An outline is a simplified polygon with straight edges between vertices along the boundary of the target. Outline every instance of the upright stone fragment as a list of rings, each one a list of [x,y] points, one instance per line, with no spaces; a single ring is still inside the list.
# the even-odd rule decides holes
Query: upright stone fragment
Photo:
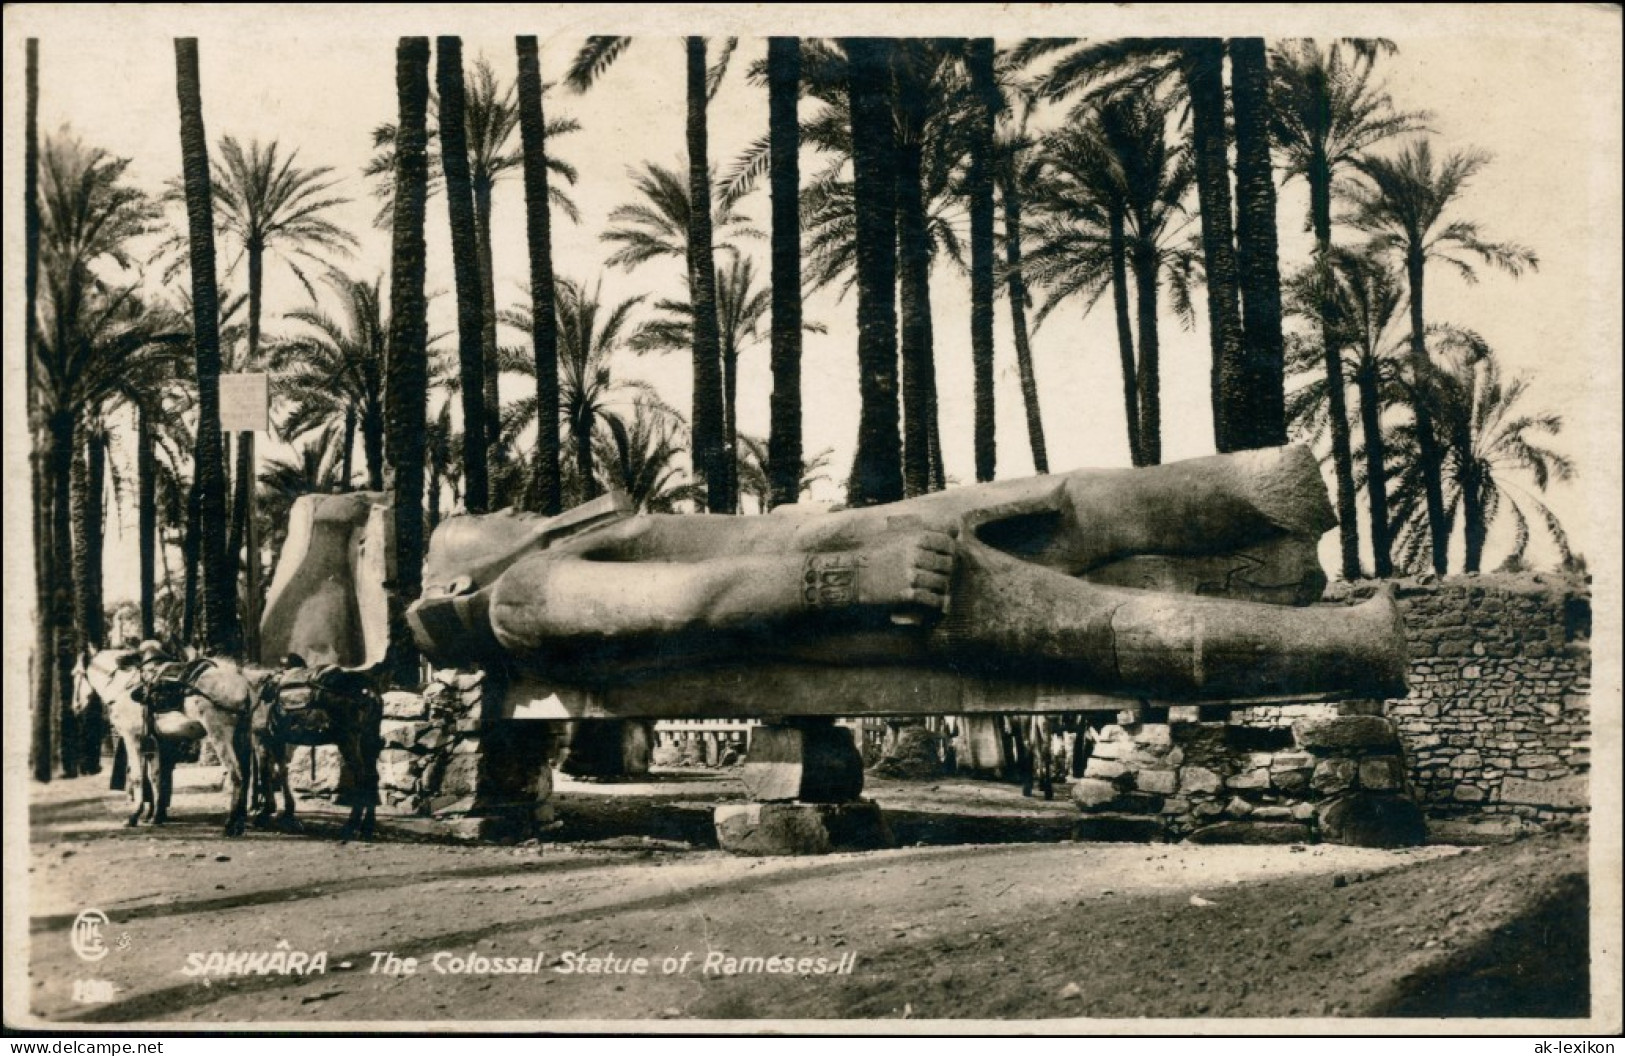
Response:
[[[864,777],[862,759],[849,729],[835,724],[833,720],[809,720],[794,725],[780,724],[754,727],[741,778],[750,799],[761,802],[801,801],[833,804],[857,799],[862,792]]]

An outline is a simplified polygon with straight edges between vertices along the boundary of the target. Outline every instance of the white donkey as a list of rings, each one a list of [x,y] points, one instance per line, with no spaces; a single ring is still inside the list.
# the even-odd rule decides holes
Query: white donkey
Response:
[[[127,787],[135,808],[125,823],[134,827],[144,816],[155,825],[166,823],[172,785],[172,775],[181,742],[207,736],[225,768],[229,796],[225,835],[240,836],[246,824],[251,752],[250,726],[254,689],[252,678],[231,659],[198,660],[185,679],[182,711],[150,718],[140,698],[144,687],[137,656],[128,650],[104,650],[79,661],[75,680],[76,710],[88,702],[83,695],[93,694],[102,700],[109,725],[118,735],[111,781],[111,788]]]

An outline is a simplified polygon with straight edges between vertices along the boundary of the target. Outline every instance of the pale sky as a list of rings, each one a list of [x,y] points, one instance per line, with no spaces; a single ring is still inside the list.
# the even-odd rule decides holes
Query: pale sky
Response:
[[[1380,68],[1398,107],[1431,110],[1436,150],[1486,147],[1495,160],[1464,195],[1458,215],[1480,221],[1491,239],[1520,242],[1540,254],[1540,270],[1517,280],[1489,271],[1472,287],[1442,268],[1429,272],[1428,318],[1475,328],[1485,336],[1508,372],[1533,377],[1525,409],[1561,411],[1566,429],[1552,444],[1578,461],[1580,478],[1547,494],[1578,549],[1593,559],[1618,546],[1619,405],[1620,58],[1618,12],[1599,5],[1551,5],[1535,10],[1476,5],[1470,10],[1399,5],[1307,12],[1293,5],[1186,15],[1184,9],[891,5],[883,13],[802,5],[780,10],[729,5],[647,12],[538,6],[445,10],[144,5],[138,8],[6,7],[6,187],[20,189],[23,37],[41,37],[41,134],[67,124],[89,143],[133,159],[133,182],[155,191],[180,170],[173,36],[199,36],[205,121],[212,147],[225,134],[297,147],[301,164],[332,166],[353,202],[335,214],[363,243],[345,269],[367,279],[388,270],[389,235],[370,226],[376,204],[359,173],[371,152],[370,129],[395,117],[394,48],[399,33],[462,33],[466,65],[483,54],[506,84],[513,79],[515,31],[540,36],[544,79],[558,80],[587,33],[633,31],[643,35],[590,93],[549,92],[548,115],[574,117],[584,130],[548,145],[580,170],[578,226],[554,212],[555,271],[590,283],[603,273],[605,298],[682,296],[681,262],[654,263],[630,274],[601,267],[610,250],[598,238],[611,208],[632,198],[626,169],[646,160],[675,165],[684,151],[683,31],[744,36],[710,118],[711,157],[725,168],[766,129],[766,91],[746,82],[746,68],[765,53],[764,28],[803,35],[874,32],[1018,36],[1189,33],[1391,37],[1402,49]],[[1033,338],[1051,469],[1128,465],[1109,301],[1085,320],[1076,308],[1060,309]],[[855,297],[809,299],[805,315],[829,328],[805,338],[804,445],[809,454],[832,447],[831,477],[844,479],[856,433]],[[933,276],[933,307],[945,458],[950,478],[972,479],[968,283],[944,262]],[[1192,332],[1163,318],[1164,457],[1169,460],[1212,453],[1205,314]],[[529,302],[521,179],[515,172],[498,189],[493,210],[498,307]],[[1008,320],[1001,299],[996,327],[999,477],[1032,473]],[[437,196],[428,207],[432,328],[455,331],[445,202]],[[740,360],[739,427],[765,436],[770,385],[766,340]],[[112,602],[135,595],[134,511],[124,508],[109,526],[106,597]],[[687,356],[641,359],[628,355],[615,367],[621,377],[646,379],[687,413]],[[1279,214],[1283,271],[1305,260],[1304,188],[1284,189]],[[265,328],[272,335],[293,332],[279,317],[305,300],[291,273],[273,263],[268,270]],[[7,480],[25,481],[19,386],[7,385]],[[7,375],[20,374],[21,320],[7,293]],[[744,201],[745,210],[766,227],[765,187]],[[1491,538],[1487,567],[1506,553],[1504,524]],[[17,239],[8,239],[7,276],[19,275]],[[745,244],[766,275],[767,246]],[[1544,565],[1555,555],[1542,543],[1531,554]],[[1335,569],[1335,532],[1322,558]],[[803,177],[824,163],[807,152]]]

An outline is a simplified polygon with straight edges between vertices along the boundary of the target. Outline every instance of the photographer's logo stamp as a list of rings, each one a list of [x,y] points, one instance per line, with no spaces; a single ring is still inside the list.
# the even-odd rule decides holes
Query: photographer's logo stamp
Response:
[[[93,963],[102,960],[110,952],[104,937],[104,931],[110,924],[109,917],[100,909],[87,909],[78,914],[72,926],[70,940],[74,953],[82,960]]]

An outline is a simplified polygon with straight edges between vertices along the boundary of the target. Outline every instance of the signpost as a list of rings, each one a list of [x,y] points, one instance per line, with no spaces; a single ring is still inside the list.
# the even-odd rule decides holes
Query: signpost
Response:
[[[247,503],[244,523],[246,547],[248,551],[246,625],[244,633],[244,645],[247,658],[252,662],[259,662],[260,550],[256,521],[257,466],[255,450],[255,433],[269,430],[269,375],[262,373],[221,374],[219,382],[220,423],[222,431],[239,433],[239,442],[245,450],[249,476],[246,489]]]

